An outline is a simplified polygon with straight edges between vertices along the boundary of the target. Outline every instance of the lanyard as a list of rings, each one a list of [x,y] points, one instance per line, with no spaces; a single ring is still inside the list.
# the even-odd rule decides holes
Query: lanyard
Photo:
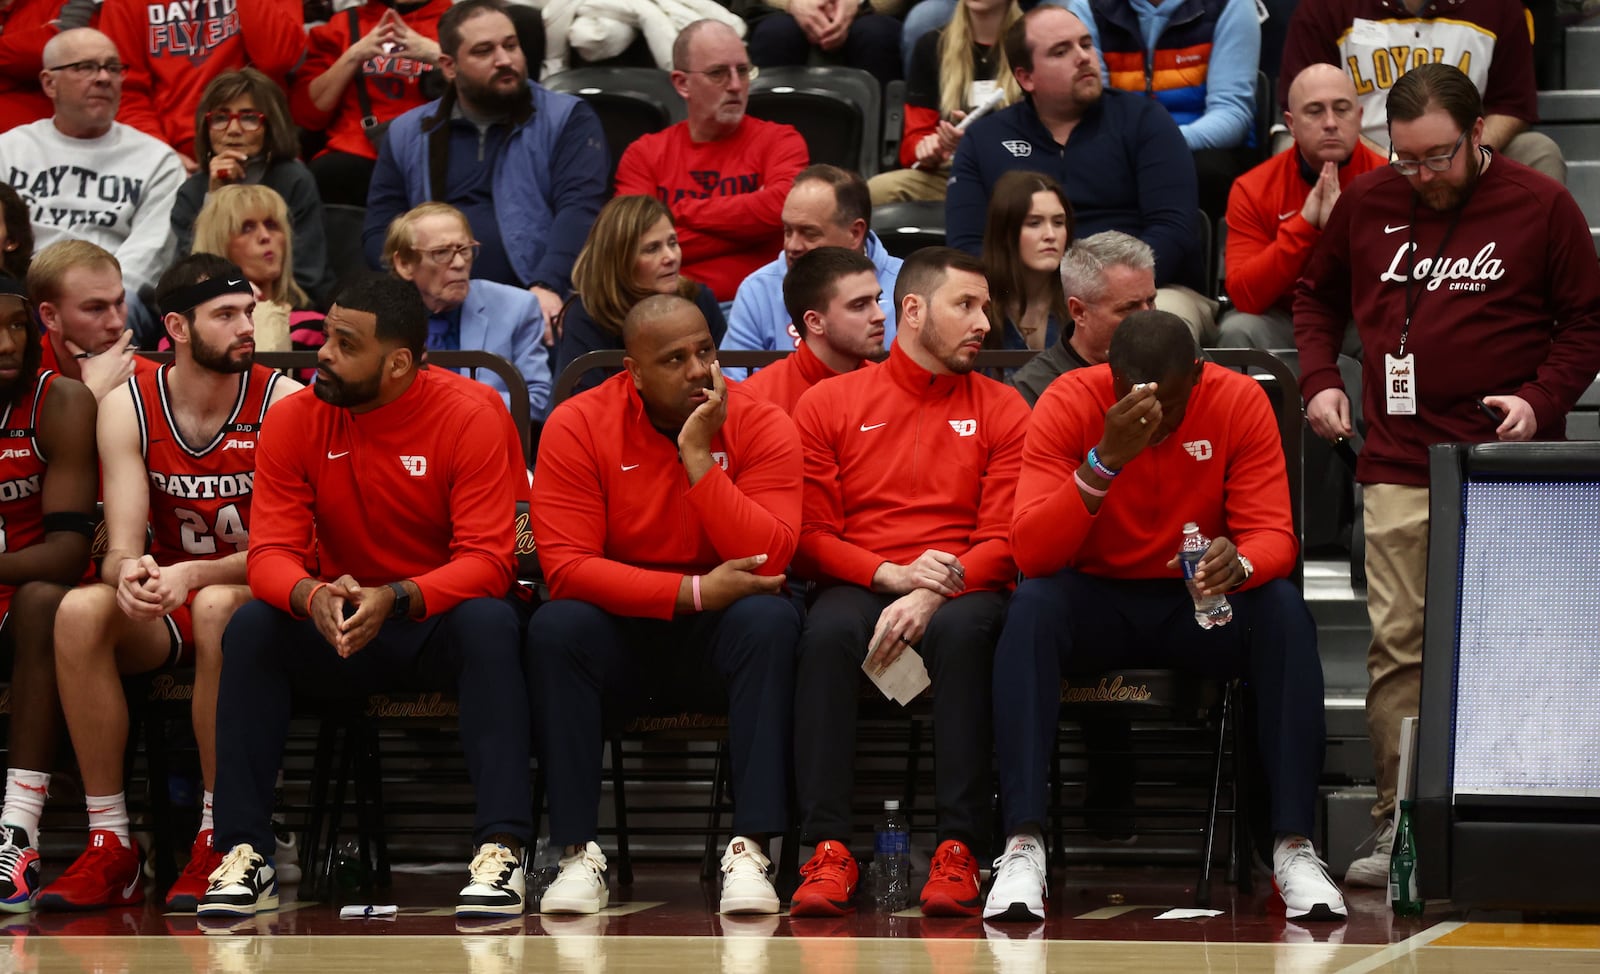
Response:
[[[1397,357],[1403,358],[1416,305],[1421,296],[1421,289],[1414,294],[1416,255],[1415,230],[1417,210],[1417,199],[1413,193],[1408,232],[1408,268],[1405,293],[1405,316]],[[1428,266],[1430,273],[1435,269],[1457,227],[1466,203],[1464,199],[1453,213],[1437,251]]]

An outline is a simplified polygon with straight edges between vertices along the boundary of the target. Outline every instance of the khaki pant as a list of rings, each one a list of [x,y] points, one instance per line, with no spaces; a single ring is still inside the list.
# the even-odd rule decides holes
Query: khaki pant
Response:
[[[1185,321],[1198,343],[1205,347],[1211,347],[1218,333],[1216,317],[1219,306],[1217,302],[1188,287],[1180,285],[1171,285],[1157,289],[1154,308],[1174,314]]]
[[[1369,615],[1373,634],[1368,657],[1369,687],[1366,700],[1367,724],[1377,772],[1378,800],[1371,813],[1377,826],[1392,818],[1397,786],[1400,726],[1404,717],[1418,715],[1422,672],[1423,624],[1429,532],[1429,488],[1388,484],[1363,485],[1364,522]]]
[[[945,199],[949,173],[948,168],[931,171],[917,170],[906,168],[878,174],[867,181],[872,204],[876,206],[895,202],[940,201]]]
[[[1505,147],[1502,154],[1564,184],[1566,180],[1566,164],[1559,147],[1550,136],[1538,132],[1525,131],[1515,136]]]

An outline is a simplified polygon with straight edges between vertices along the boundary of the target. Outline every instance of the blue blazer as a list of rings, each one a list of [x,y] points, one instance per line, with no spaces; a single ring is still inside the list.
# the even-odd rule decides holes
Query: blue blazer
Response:
[[[525,289],[473,278],[460,315],[460,349],[480,350],[502,356],[516,366],[526,382],[532,421],[541,422],[548,408],[551,386],[548,352],[543,343],[544,319],[537,298]],[[509,393],[498,375],[484,370],[476,377],[500,391],[509,406]],[[462,370],[462,374],[471,376],[470,370]]]

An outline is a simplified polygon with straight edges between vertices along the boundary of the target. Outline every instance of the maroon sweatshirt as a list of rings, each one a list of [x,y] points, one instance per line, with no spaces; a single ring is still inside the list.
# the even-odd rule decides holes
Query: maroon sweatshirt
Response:
[[[1433,443],[1495,441],[1495,424],[1478,409],[1475,400],[1488,395],[1516,395],[1530,403],[1538,422],[1537,439],[1564,439],[1564,417],[1600,370],[1600,266],[1584,215],[1563,185],[1497,154],[1460,211],[1458,224],[1440,249],[1455,213],[1435,211],[1416,202],[1407,179],[1387,167],[1363,175],[1343,191],[1295,292],[1294,317],[1304,399],[1342,384],[1335,362],[1347,321],[1354,317],[1362,340],[1364,409],[1369,428],[1356,473],[1360,482],[1425,486],[1428,482],[1427,449]],[[1397,354],[1404,322],[1410,259],[1415,261],[1414,312],[1406,353],[1415,355],[1416,416],[1388,416],[1384,356]]]

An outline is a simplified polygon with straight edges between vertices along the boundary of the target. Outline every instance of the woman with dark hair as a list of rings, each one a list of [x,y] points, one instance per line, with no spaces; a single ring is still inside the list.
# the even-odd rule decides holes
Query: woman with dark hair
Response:
[[[1005,173],[997,182],[991,195],[982,250],[992,300],[989,313],[992,327],[985,343],[993,348],[1042,350],[1055,344],[1062,326],[1071,324],[1060,276],[1060,263],[1072,241],[1073,222],[1071,205],[1058,183],[1044,174],[1021,170]]]
[[[219,75],[203,91],[197,112],[195,146],[200,169],[181,186],[171,216],[179,254],[191,251],[195,221],[210,194],[228,185],[262,185],[275,191],[288,205],[295,252],[293,279],[319,307],[328,296],[333,283],[324,237],[322,203],[311,173],[298,159],[298,136],[281,89],[265,75],[252,67]]]
[[[19,280],[24,280],[34,249],[34,238],[27,206],[16,191],[7,184],[0,183],[0,218],[4,218],[0,230],[0,272]]]

